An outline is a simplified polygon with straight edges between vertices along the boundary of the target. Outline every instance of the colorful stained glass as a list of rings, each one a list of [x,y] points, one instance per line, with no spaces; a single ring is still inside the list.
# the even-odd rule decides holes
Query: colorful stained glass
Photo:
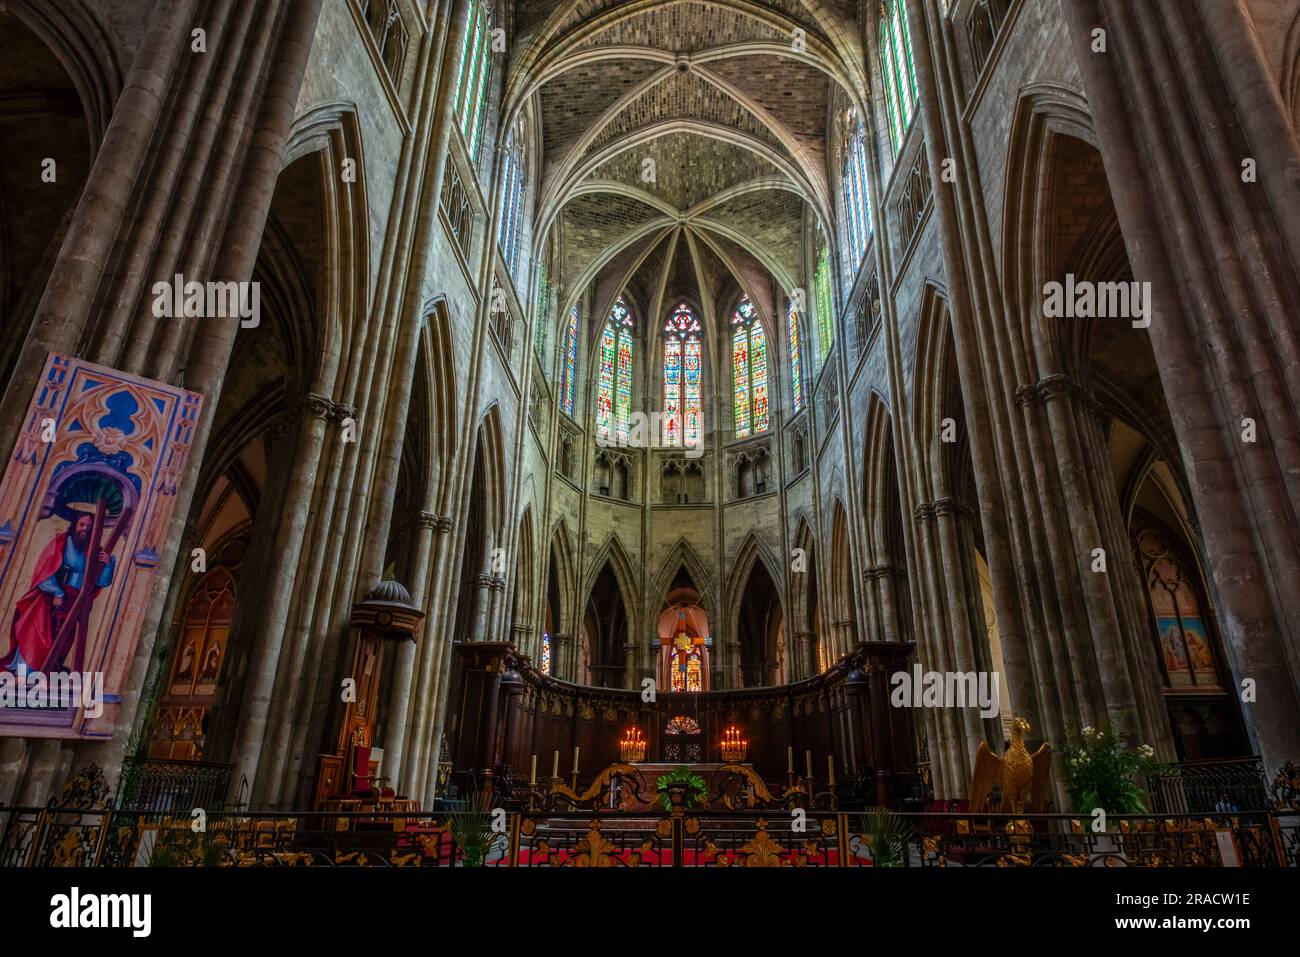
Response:
[[[881,70],[891,139],[895,152],[901,148],[903,138],[911,123],[917,98],[917,88],[906,13],[900,0],[882,0],[879,17]]]
[[[824,363],[829,354],[835,339],[835,322],[834,305],[831,287],[831,272],[827,249],[824,242],[820,245],[819,259],[815,275],[815,302],[817,314],[817,327],[819,342],[819,366]]]
[[[749,337],[747,328],[740,326],[735,328],[733,335],[733,371],[735,431],[737,436],[741,437],[749,435],[751,426],[750,413],[749,352]]]
[[[548,675],[551,673],[551,641],[549,635],[544,633],[542,637],[540,655],[540,669],[543,674]]]
[[[498,244],[508,272],[512,277],[516,274],[522,245],[522,229],[525,201],[526,172],[525,139],[522,118],[510,132],[507,138],[503,178],[502,204],[498,229]]]
[[[801,410],[804,406],[804,397],[802,375],[802,351],[800,339],[800,330],[798,314],[792,301],[788,306],[787,320],[789,340],[789,350],[793,404],[796,411]]]
[[[850,282],[864,254],[872,229],[868,190],[865,133],[856,112],[851,109],[845,113],[841,188],[842,199],[845,212],[843,225],[846,236],[844,250],[849,260],[845,263],[845,281]]]
[[[664,361],[663,386],[664,442],[670,446],[697,445],[700,435],[701,385],[701,367],[702,349],[700,335],[702,327],[688,306],[683,303],[676,307],[663,328],[663,351]]]
[[[702,656],[697,647],[688,657],[686,669],[686,692],[703,692]]]
[[[632,316],[621,296],[611,309],[601,336],[597,389],[596,420],[598,437],[607,440],[615,436],[621,441],[626,441],[630,418],[634,340]]]
[[[535,333],[534,346],[536,354],[542,361],[545,369],[545,357],[549,324],[550,292],[550,284],[546,265],[543,260],[538,267],[538,279],[536,295],[535,318]]]
[[[663,347],[664,357],[663,382],[663,413],[666,420],[665,429],[665,441],[668,446],[680,445],[681,431],[682,342],[676,335],[665,335]]]
[[[563,364],[561,376],[561,405],[565,414],[572,416],[574,411],[577,355],[580,317],[579,308],[576,303],[571,310],[564,336],[563,351]]]
[[[486,99],[490,61],[491,33],[485,4],[479,3],[474,5],[461,52],[456,83],[455,110],[460,131],[472,156],[476,155],[484,112],[483,106]]]
[[[702,344],[698,336],[692,335],[685,341],[685,394],[683,403],[685,412],[685,441],[690,446],[697,447],[701,437],[701,392]]]
[[[752,392],[751,407],[753,419],[753,429],[754,433],[766,431],[769,427],[769,416],[767,374],[767,356],[765,334],[761,323],[754,322],[750,331],[750,356],[751,360],[750,375]]]
[[[753,304],[747,297],[742,297],[732,318],[733,334],[733,386],[735,433],[738,438],[767,430],[770,426],[767,373],[767,354],[765,333]]]
[[[600,438],[607,439],[612,435],[614,422],[613,407],[613,392],[617,342],[617,337],[613,326],[607,323],[602,333],[600,343],[596,410],[597,433]]]
[[[617,435],[620,440],[626,441],[628,435],[631,399],[632,361],[633,346],[631,333],[627,330],[619,330],[618,366],[615,399],[615,416]]]

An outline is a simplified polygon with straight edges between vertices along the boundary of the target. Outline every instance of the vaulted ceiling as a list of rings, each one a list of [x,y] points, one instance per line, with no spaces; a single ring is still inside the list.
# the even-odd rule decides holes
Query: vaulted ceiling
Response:
[[[625,288],[651,309],[689,286],[728,295],[737,287],[758,297],[775,285],[788,290],[799,284],[803,220],[828,221],[831,202],[826,170],[828,112],[837,87],[860,103],[862,59],[853,0],[523,0],[515,27],[518,38],[507,79],[507,109],[513,116],[530,103],[540,119],[540,182],[536,212],[538,236],[561,224],[565,301],[593,286],[596,315]],[[706,314],[724,306],[704,301]]]

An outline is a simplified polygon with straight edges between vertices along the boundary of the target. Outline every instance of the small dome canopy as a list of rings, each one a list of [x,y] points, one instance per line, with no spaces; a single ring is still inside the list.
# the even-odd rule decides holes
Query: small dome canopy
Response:
[[[409,590],[398,581],[390,578],[382,581],[366,595],[364,599],[353,606],[351,621],[353,627],[369,630],[386,638],[413,639],[419,622],[424,616],[422,611],[413,605]]]
[[[409,606],[413,604],[411,596],[407,589],[401,582],[394,578],[389,578],[383,580],[363,598],[364,603],[381,602],[400,604]]]

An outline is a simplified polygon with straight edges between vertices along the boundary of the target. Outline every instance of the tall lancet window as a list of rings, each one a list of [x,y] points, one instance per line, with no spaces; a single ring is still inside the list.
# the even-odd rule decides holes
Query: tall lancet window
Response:
[[[791,301],[788,306],[787,317],[787,324],[789,340],[789,356],[793,405],[796,412],[804,408],[805,398],[803,384],[803,345],[801,339],[800,317],[795,307],[795,303]]]
[[[502,204],[498,232],[498,245],[510,276],[516,278],[522,243],[524,212],[526,200],[527,170],[524,127],[522,118],[513,127],[507,137],[503,174]]]
[[[863,257],[872,231],[872,223],[867,180],[867,158],[864,130],[855,110],[850,109],[845,116],[841,180],[841,190],[844,207],[844,230],[849,261],[845,281],[850,281]]]
[[[476,156],[480,139],[490,76],[491,46],[492,38],[488,5],[480,0],[473,4],[460,54],[456,87],[455,109],[458,126],[471,155]]]
[[[834,298],[832,290],[831,269],[826,243],[820,242],[819,247],[818,260],[814,278],[815,306],[817,318],[817,330],[819,342],[818,368],[824,363],[830,352],[835,340],[835,325]]]
[[[607,440],[614,438],[623,442],[627,440],[631,403],[634,324],[632,316],[621,295],[611,309],[600,338],[597,383],[596,421],[598,438]]]
[[[882,0],[880,5],[879,36],[881,71],[891,140],[895,153],[899,150],[913,118],[918,97],[907,18],[903,0]]]
[[[663,331],[663,390],[664,441],[666,445],[695,447],[699,443],[701,431],[701,408],[702,326],[689,307],[684,303],[677,306],[666,322]]]
[[[560,393],[561,408],[566,415],[572,416],[574,412],[576,374],[580,319],[579,306],[575,303],[571,308],[563,336],[562,345]]]
[[[764,331],[754,306],[747,296],[743,296],[732,318],[732,344],[735,433],[738,438],[769,430],[767,347]]]

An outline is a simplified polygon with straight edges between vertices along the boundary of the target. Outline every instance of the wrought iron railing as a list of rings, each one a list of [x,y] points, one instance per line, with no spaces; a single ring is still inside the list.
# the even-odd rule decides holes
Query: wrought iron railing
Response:
[[[5,824],[0,846],[0,866],[466,866],[466,855],[455,838],[457,813],[308,812],[288,814],[215,813],[208,815],[205,830],[195,833],[190,817],[113,809],[0,809]],[[843,811],[741,812],[707,809],[680,813],[520,812],[481,815],[480,854],[471,856],[486,867],[722,867],[739,866],[842,867],[883,866],[875,855],[868,817]],[[894,818],[905,827],[889,865],[907,867],[979,867],[983,866],[1296,867],[1300,850],[1300,815],[1267,811],[1236,815],[1112,816],[1107,830],[1096,832],[1090,815],[1042,815],[898,814]]]
[[[1269,786],[1262,760],[1257,757],[1235,760],[1178,763],[1148,776],[1147,789],[1151,797],[1153,813],[1226,813],[1260,811],[1270,808]]]
[[[196,807],[208,810],[225,809],[230,784],[232,765],[224,764],[153,759],[124,765],[116,802],[121,808],[156,812],[179,811],[187,812]]]

